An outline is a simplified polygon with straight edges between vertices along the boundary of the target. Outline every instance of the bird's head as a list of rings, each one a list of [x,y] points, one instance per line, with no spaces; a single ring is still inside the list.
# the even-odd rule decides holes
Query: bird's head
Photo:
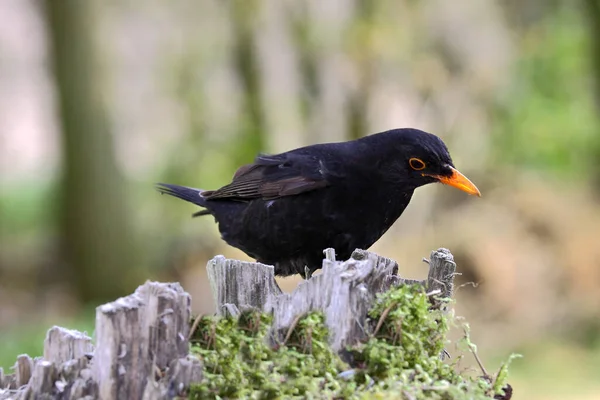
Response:
[[[452,186],[472,195],[481,196],[481,194],[477,187],[466,177],[455,168],[448,150],[444,142],[438,137],[429,133],[414,129],[399,129],[389,132],[394,134],[398,140],[394,142],[401,146],[400,151],[395,154],[402,154],[400,159],[396,158],[395,163],[408,176],[410,180],[416,187],[435,182],[440,182],[447,185]]]

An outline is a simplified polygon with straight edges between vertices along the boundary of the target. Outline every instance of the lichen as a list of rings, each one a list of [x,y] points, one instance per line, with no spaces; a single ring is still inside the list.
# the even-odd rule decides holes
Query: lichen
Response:
[[[452,317],[432,308],[428,296],[421,285],[404,285],[393,289],[379,296],[369,315],[369,328],[372,333],[367,341],[346,349],[345,363],[327,345],[327,331],[322,313],[312,312],[298,318],[280,342],[268,336],[272,317],[255,311],[244,311],[239,318],[200,317],[192,341],[192,352],[204,362],[204,377],[202,382],[192,385],[189,392],[189,399],[255,398],[260,399],[294,398],[379,399],[432,399],[449,400],[502,398],[511,357],[500,369],[494,378],[483,372],[480,377],[459,373],[456,363],[443,360],[444,349],[449,343],[446,338]],[[467,345],[466,351],[476,352],[466,329],[463,344]]]

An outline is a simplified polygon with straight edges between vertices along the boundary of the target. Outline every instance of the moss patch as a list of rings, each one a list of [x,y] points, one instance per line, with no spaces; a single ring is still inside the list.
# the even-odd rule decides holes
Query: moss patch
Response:
[[[450,317],[437,310],[431,310],[429,298],[421,285],[397,287],[379,296],[375,305],[369,314],[372,334],[367,341],[347,349],[349,361],[345,363],[329,348],[323,314],[317,312],[309,313],[296,320],[283,341],[270,347],[268,337],[271,317],[255,311],[244,312],[239,318],[201,317],[194,334],[192,352],[204,362],[204,380],[190,388],[189,399],[247,398],[268,399],[288,398],[341,399],[476,399],[505,398],[503,390],[506,386],[507,362],[494,377],[484,373],[479,376],[458,373],[455,363],[445,362],[441,356],[447,343],[446,336],[451,321]],[[465,328],[464,344],[467,351],[476,352]]]

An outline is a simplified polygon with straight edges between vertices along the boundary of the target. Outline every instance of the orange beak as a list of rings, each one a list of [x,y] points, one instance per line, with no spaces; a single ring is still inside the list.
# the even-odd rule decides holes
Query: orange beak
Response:
[[[461,190],[471,195],[475,195],[481,198],[481,194],[477,187],[464,175],[454,168],[450,167],[452,170],[452,175],[449,177],[440,176],[436,175],[430,175],[437,179],[442,183],[456,188]]]

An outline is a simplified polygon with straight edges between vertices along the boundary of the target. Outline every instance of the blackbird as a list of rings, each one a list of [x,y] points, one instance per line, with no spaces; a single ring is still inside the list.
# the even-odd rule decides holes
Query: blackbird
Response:
[[[276,276],[286,276],[298,273],[304,275],[307,268],[310,273],[321,267],[324,248],[334,248],[339,259],[348,259],[356,248],[367,249],[383,235],[400,216],[409,203],[416,187],[438,182],[455,187],[469,194],[480,196],[479,189],[455,168],[446,145],[438,136],[415,129],[404,128],[386,131],[347,142],[316,144],[273,155],[258,155],[252,163],[239,168],[230,183],[216,190],[205,190],[163,183],[157,184],[157,190],[203,207],[194,216],[213,215],[218,225],[223,240],[259,262],[274,266]]]

